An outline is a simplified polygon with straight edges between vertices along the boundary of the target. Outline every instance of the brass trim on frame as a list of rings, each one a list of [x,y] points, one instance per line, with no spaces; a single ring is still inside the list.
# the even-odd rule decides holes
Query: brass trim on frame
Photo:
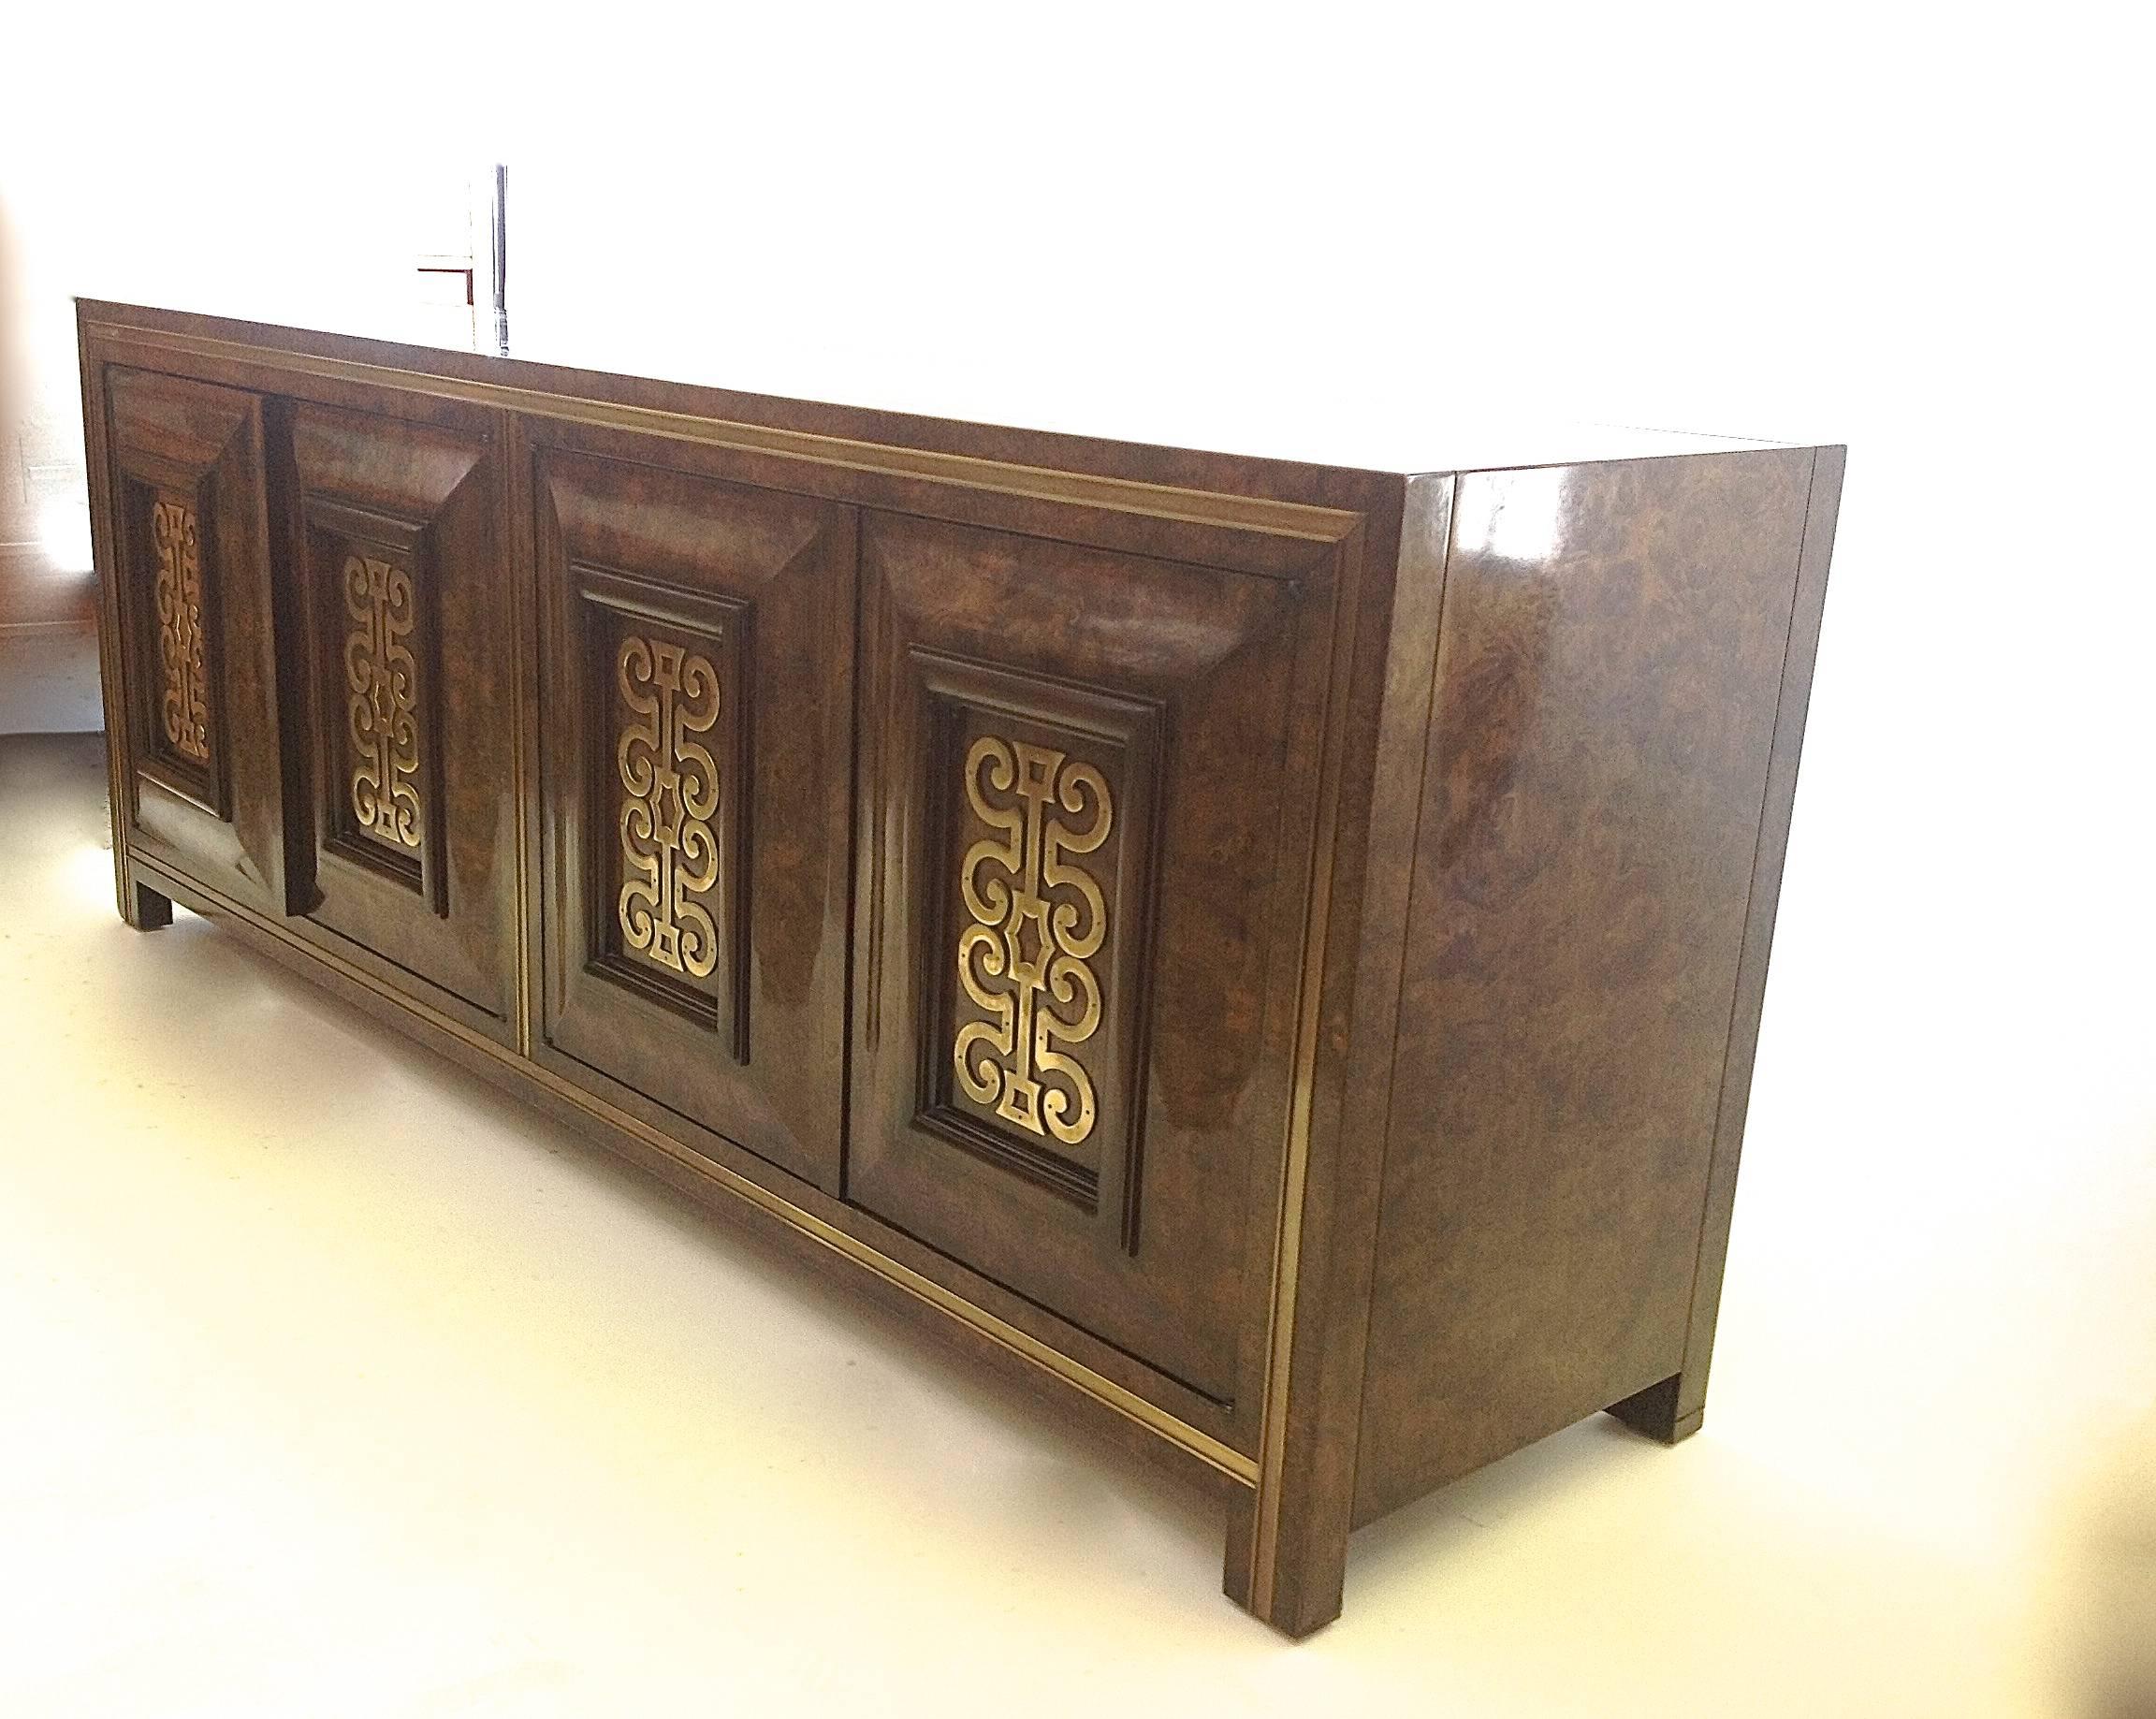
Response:
[[[866,1268],[902,1290],[1084,1392],[1116,1413],[1170,1441],[1221,1474],[1247,1487],[1258,1484],[1258,1465],[1252,1459],[1007,1320],[728,1167],[691,1152],[666,1134],[505,1045],[413,998],[404,996],[338,954],[158,862],[152,856],[130,848],[128,859],[164,892],[187,904],[199,903],[295,949],[348,982],[408,1012],[421,1023],[504,1065],[560,1098],[668,1157],[701,1177],[790,1226],[799,1233]]]
[[[1316,1063],[1320,1036],[1324,966],[1329,937],[1347,721],[1345,688],[1356,641],[1355,577],[1346,577],[1336,589],[1319,773],[1320,799],[1311,834],[1307,902],[1299,977],[1289,1117],[1281,1172],[1281,1195],[1275,1245],[1260,1411],[1254,1521],[1250,1540],[1250,1606],[1259,1617],[1272,1617],[1276,1595],[1279,1535],[1284,1506],[1289,1387],[1301,1284],[1301,1250],[1308,1177]],[[1353,564],[1352,548],[1342,560]]]
[[[537,653],[529,631],[535,626],[536,587],[528,582],[515,591],[508,610],[518,686],[509,700],[512,792],[517,811],[514,826],[516,856],[514,895],[516,989],[515,1024],[518,1057],[531,1058],[533,1040],[533,956],[539,940],[534,922],[532,881],[536,875],[532,845],[533,809],[528,791],[530,779],[526,752],[535,740],[527,725],[527,710],[536,700]],[[531,459],[520,420],[504,412],[497,424],[503,478],[499,496],[503,544],[516,546],[509,558],[513,579],[529,577],[537,561],[532,537]]]
[[[1309,893],[1295,1012],[1289,1115],[1282,1143],[1256,1457],[1249,1456],[742,1173],[696,1154],[638,1117],[532,1060],[529,836],[519,821],[517,897],[518,982],[517,1046],[498,1042],[252,909],[189,879],[134,846],[114,842],[122,910],[138,881],[225,915],[278,942],[625,1134],[1074,1388],[1255,1493],[1249,1559],[1251,1608],[1263,1617],[1276,1599],[1289,1437],[1288,1406],[1296,1333],[1325,958],[1339,814],[1345,717],[1340,669],[1354,650],[1361,512],[1076,473],[648,407],[119,322],[84,322],[84,373],[136,354],[160,352],[478,405],[503,413],[512,471],[525,459],[519,415],[654,436],[741,453],[1329,546],[1341,570],[1328,647],[1333,663],[1306,878]],[[518,709],[513,772],[521,807],[529,736]],[[507,503],[514,519],[529,503],[519,473]],[[109,760],[116,791],[124,779],[124,748],[113,747]],[[1099,834],[1105,840],[1110,809],[1102,794]],[[115,835],[125,826],[115,793]]]
[[[117,323],[91,322],[84,332],[98,341],[473,403],[562,421],[580,423],[889,476],[921,480],[1064,503],[1329,545],[1340,543],[1357,528],[1362,515],[1347,510],[1070,472],[565,395],[506,384],[482,382],[362,361],[325,357],[278,347]]]

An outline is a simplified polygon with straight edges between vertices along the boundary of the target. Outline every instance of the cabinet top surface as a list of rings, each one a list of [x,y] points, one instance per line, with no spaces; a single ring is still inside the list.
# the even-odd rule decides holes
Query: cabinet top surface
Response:
[[[1246,386],[1237,390],[1135,382],[1129,373],[1021,366],[953,368],[917,352],[868,363],[859,353],[765,355],[750,341],[675,327],[519,328],[510,358],[383,334],[390,317],[359,318],[347,312],[262,321],[79,298],[83,324],[240,343],[536,393],[612,395],[639,386],[684,390],[671,408],[718,416],[873,416],[876,435],[903,443],[938,423],[986,426],[1088,442],[1166,448],[1351,471],[1411,475],[1793,446],[1785,441],[1572,421],[1447,401],[1440,381],[1424,383],[1404,371],[1379,377],[1344,373],[1317,389],[1283,387],[1254,364]]]

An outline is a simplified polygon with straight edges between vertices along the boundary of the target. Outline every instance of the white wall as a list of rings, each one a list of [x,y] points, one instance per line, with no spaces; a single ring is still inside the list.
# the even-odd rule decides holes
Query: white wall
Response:
[[[139,30],[109,10],[48,8],[8,27],[28,97],[0,105],[0,178],[43,312],[34,331],[51,389],[72,386],[65,294],[76,290],[242,311],[285,303],[392,319],[406,303],[416,193],[498,153],[515,168],[513,299],[519,350],[599,345],[629,361],[694,353],[714,378],[881,403],[932,386],[952,397],[1334,390],[1376,375],[1426,389],[1435,410],[1464,395],[1623,422],[1848,440],[1853,456],[1805,794],[1846,815],[1827,854],[1828,809],[1799,817],[1798,880],[1838,888],[1837,931],[1961,983],[1891,1029],[2094,1065],[2148,1046],[2145,1003],[2086,1019],[2076,1002],[2149,944],[2141,896],[2144,767],[2119,746],[2150,732],[2141,646],[2156,615],[2140,499],[2149,467],[2145,108],[2114,10],[2064,4],[1996,29],[1975,14],[1888,6],[1418,8],[1346,3],[1295,12],[1245,7],[590,8],[557,14],[431,5],[346,13],[212,7]],[[2039,959],[2043,980],[2008,1003],[1980,1008],[2002,962]]]
[[[1243,6],[635,7],[520,14],[445,4],[342,12],[204,7],[182,28],[81,7],[9,21],[19,98],[0,105],[0,179],[41,313],[32,331],[49,391],[73,387],[67,292],[411,326],[410,255],[425,206],[491,155],[513,163],[513,302],[518,350],[601,349],[627,361],[695,359],[714,379],[885,404],[917,393],[1112,400],[1121,391],[1315,394],[1387,384],[1612,421],[1848,441],[1850,473],[1792,862],[1791,930],[1837,951],[1862,1064],[1896,1104],[1914,1067],[2045,1068],[2050,1118],[2146,1099],[2150,1003],[2120,975],[2149,962],[2146,648],[2156,616],[2145,510],[2151,352],[2145,261],[2147,122],[2120,13],[2067,4],[1997,29],[1976,14],[1883,5],[1420,8],[1357,3],[1273,12]]]

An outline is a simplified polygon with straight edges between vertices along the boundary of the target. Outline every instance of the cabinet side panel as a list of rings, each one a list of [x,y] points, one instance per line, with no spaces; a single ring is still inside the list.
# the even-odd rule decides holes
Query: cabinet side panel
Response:
[[[1746,1119],[1771,944],[1842,488],[1845,449],[1836,446],[1817,449],[1802,543],[1793,620],[1784,663],[1762,824],[1757,844],[1728,1050],[1723,1073],[1705,1216],[1691,1302],[1690,1327],[1673,1415],[1681,1424],[1703,1409],[1733,1208],[1741,1144]]]
[[[1366,1377],[1357,1519],[1368,1519],[1681,1370],[1815,454],[1795,449],[1463,474],[1454,508],[1412,896]]]

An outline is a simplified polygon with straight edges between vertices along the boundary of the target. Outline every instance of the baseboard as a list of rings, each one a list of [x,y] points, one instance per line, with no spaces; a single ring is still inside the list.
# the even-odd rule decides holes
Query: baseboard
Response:
[[[51,634],[95,631],[96,607],[95,575],[87,571],[56,575],[41,546],[32,541],[0,541],[0,638]]]

